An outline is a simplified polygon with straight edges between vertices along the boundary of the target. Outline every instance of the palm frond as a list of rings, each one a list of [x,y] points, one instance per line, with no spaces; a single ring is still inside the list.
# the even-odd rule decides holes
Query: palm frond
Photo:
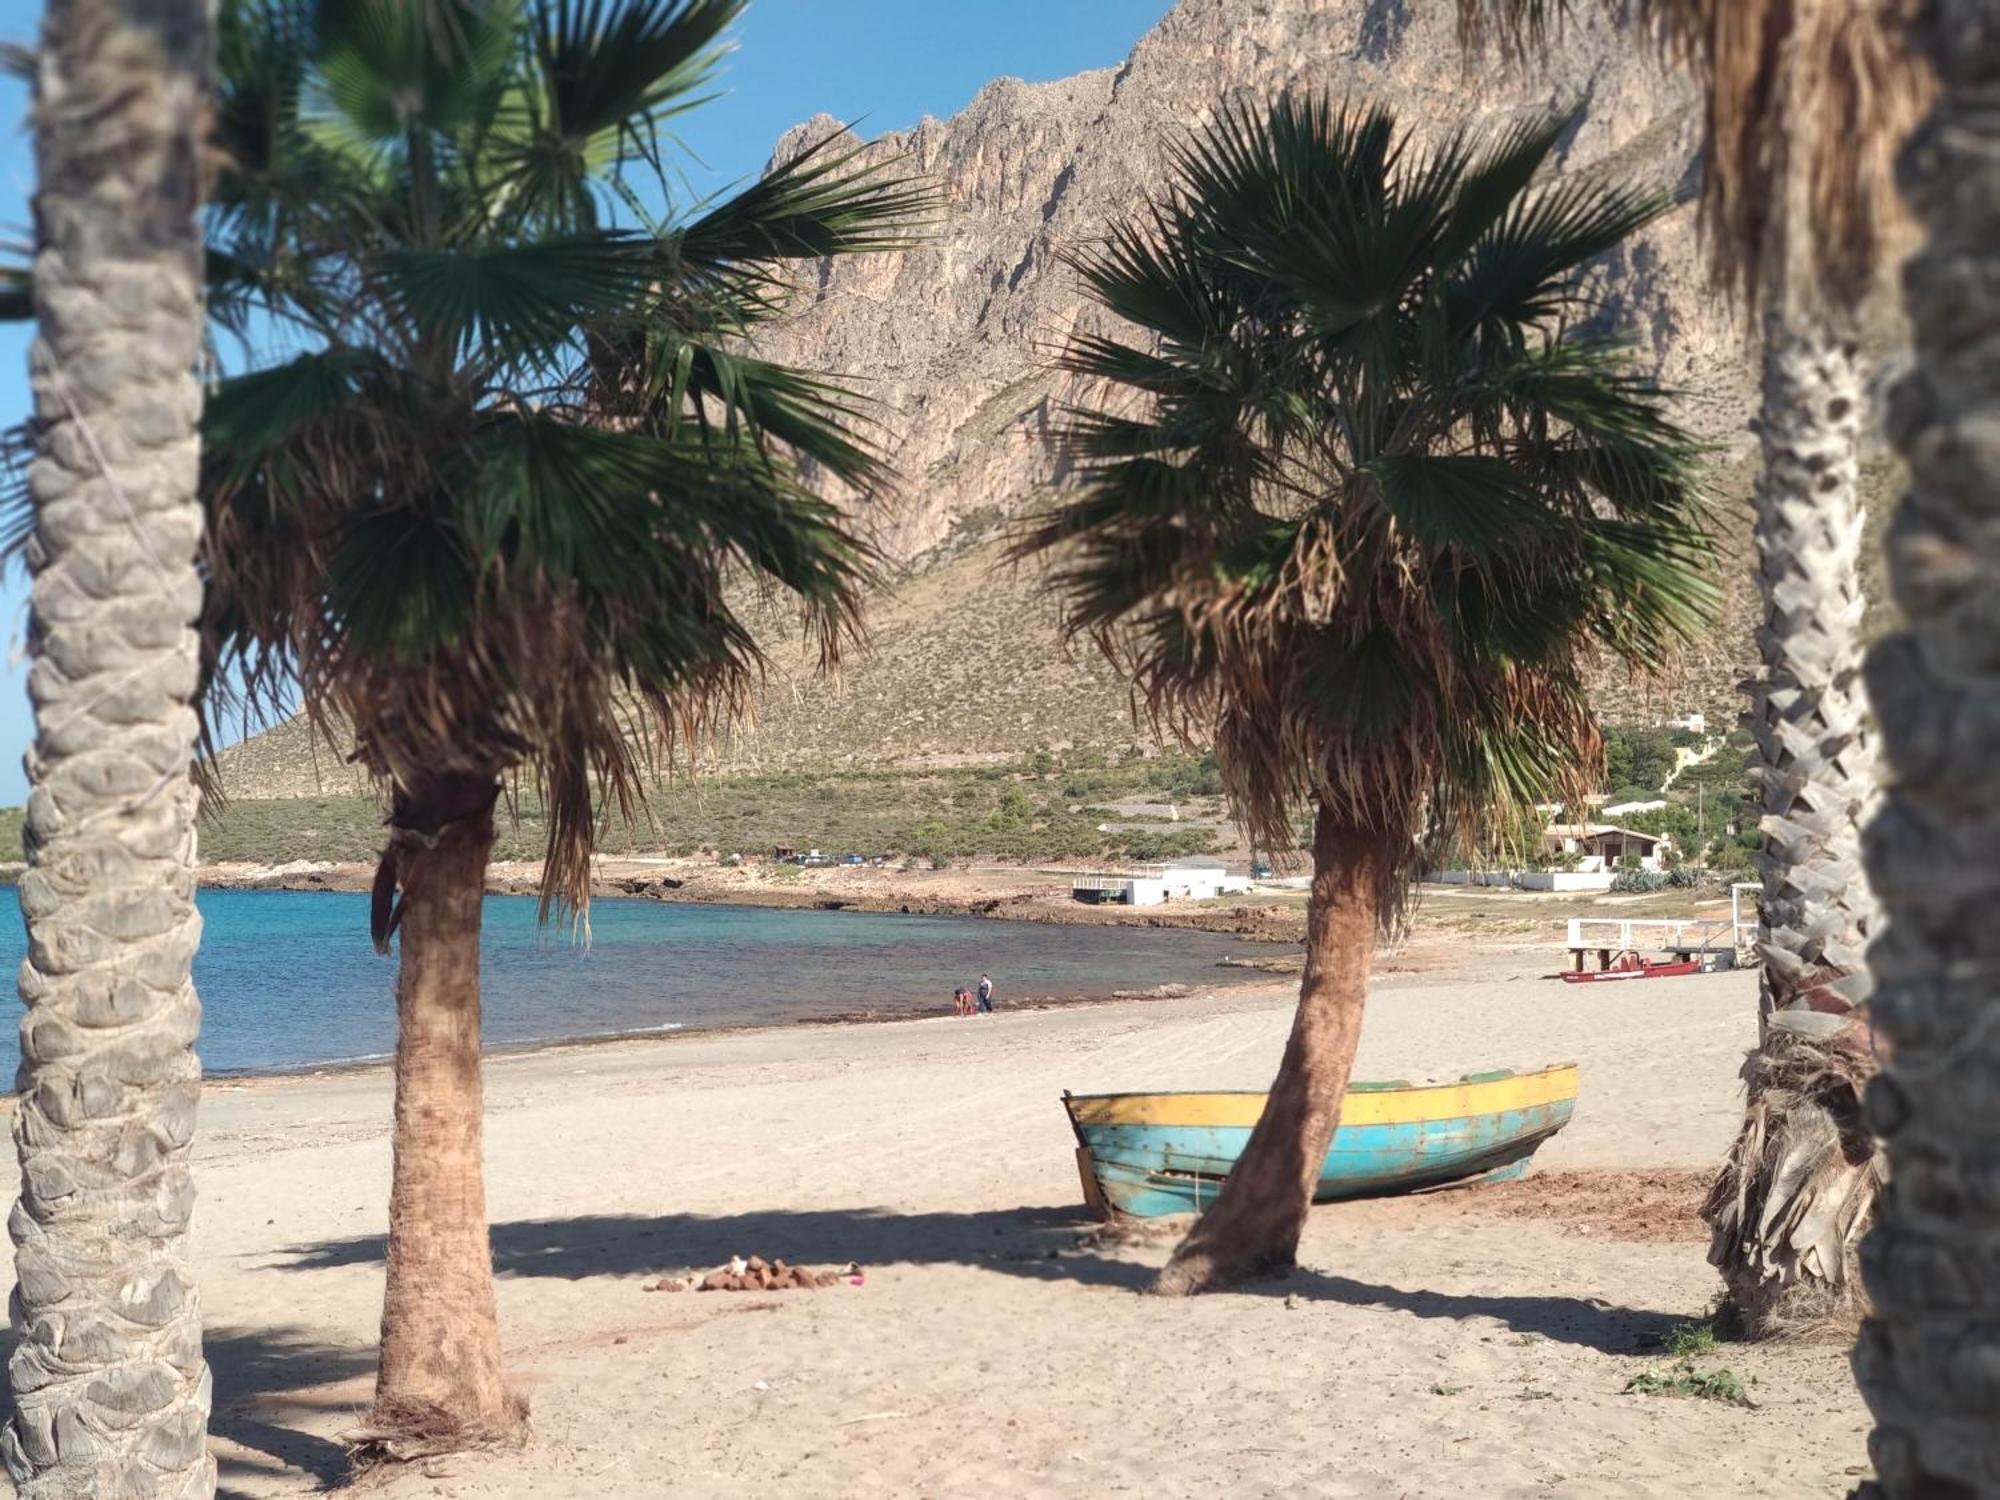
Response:
[[[1560,141],[1580,118],[1581,109],[1552,114],[1544,119],[1526,119],[1504,130],[1462,175],[1454,200],[1452,218],[1441,243],[1441,253],[1447,256],[1466,251],[1493,228],[1528,189]]]
[[[675,234],[680,262],[694,270],[738,269],[767,262],[819,259],[830,255],[885,252],[912,247],[939,207],[934,187],[906,170],[898,158],[868,161],[869,148],[834,134],[772,168],[755,183],[706,208]]]
[[[1112,391],[1104,403],[1065,417],[1074,491],[1016,534],[1014,555],[1046,557],[1072,631],[1091,636],[1126,670],[1153,721],[1189,738],[1211,731],[1230,800],[1253,843],[1289,846],[1300,803],[1376,837],[1399,865],[1440,830],[1510,824],[1509,806],[1584,789],[1600,747],[1584,688],[1584,661],[1601,649],[1645,666],[1676,648],[1713,608],[1693,442],[1665,417],[1663,392],[1631,369],[1627,351],[1577,335],[1586,266],[1660,211],[1658,199],[1589,179],[1539,180],[1567,116],[1520,126],[1487,143],[1459,134],[1421,151],[1387,114],[1282,98],[1261,114],[1235,108],[1177,154],[1173,188],[1074,260],[1092,297],[1137,333],[1083,333],[1065,350],[1065,366]]]
[[[742,10],[744,0],[541,0],[532,7],[529,63],[485,126],[486,191],[510,200],[510,210],[542,218],[558,229],[579,229],[597,220],[596,195],[628,160],[642,160],[658,171],[664,154],[661,127],[673,116],[699,105],[720,54],[718,37]]]
[[[364,349],[334,349],[300,356],[283,365],[222,380],[210,391],[203,406],[202,435],[209,485],[225,489],[240,482],[277,452],[301,444],[303,429],[354,410],[367,382],[388,372],[379,355]]]
[[[1782,294],[1854,308],[1875,288],[1908,239],[1908,219],[1894,181],[1894,162],[1903,140],[1928,106],[1932,73],[1909,49],[1907,23],[1916,0],[1862,0],[1849,4],[1796,4],[1789,0],[1654,0],[1664,26],[1701,71],[1707,98],[1703,189],[1719,271],[1754,302],[1776,269]],[[1787,224],[1785,215],[1792,202],[1804,203],[1805,224]]]
[[[644,293],[657,267],[652,242],[636,235],[602,231],[512,243],[442,248],[398,248],[383,253],[377,261],[389,309],[396,318],[463,351],[475,342],[508,360],[532,352],[560,356],[578,328],[593,318],[629,309]]]
[[[346,522],[335,541],[327,567],[325,607],[335,622],[330,648],[395,668],[419,671],[473,627],[477,579],[474,564],[449,521],[413,508],[397,506],[366,509]]]
[[[1603,187],[1587,180],[1560,183],[1545,193],[1518,196],[1512,206],[1471,243],[1443,288],[1445,313],[1453,329],[1500,331],[1509,329],[1552,328],[1560,319],[1586,310],[1577,273],[1592,260],[1615,247],[1672,207],[1669,195],[1647,190]]]
[[[1232,279],[1206,275],[1198,249],[1202,226],[1180,208],[1155,205],[1142,218],[1112,225],[1102,245],[1069,257],[1087,289],[1101,305],[1124,321],[1150,329],[1177,352],[1219,355],[1225,334],[1240,323],[1247,306],[1242,287]],[[1208,362],[1219,380],[1227,373],[1219,357]]]
[[[1363,466],[1379,503],[1399,533],[1429,558],[1444,554],[1485,562],[1501,546],[1538,547],[1546,542],[1545,531],[1565,518],[1546,504],[1546,496],[1530,475],[1503,457],[1476,453],[1405,452],[1379,455]]]
[[[816,464],[858,491],[878,487],[888,482],[888,468],[878,445],[860,429],[869,416],[862,398],[846,385],[710,344],[691,351],[684,388],[702,426],[740,427],[761,446],[772,442]],[[718,423],[711,414],[716,407],[723,415]]]
[[[784,467],[746,444],[697,433],[666,439],[580,424],[543,413],[496,413],[456,456],[459,472],[447,471],[446,479],[465,494],[466,530],[483,560],[505,560],[508,571],[532,570],[562,588],[573,584],[608,595],[649,588],[649,576],[671,567],[679,548],[730,557],[806,601],[844,611],[866,580],[868,551],[845,530],[836,510],[800,487]]]
[[[360,149],[394,147],[408,140],[412,131],[447,132],[463,127],[494,107],[517,43],[520,0],[319,0],[312,17],[316,43],[307,119]]]
[[[664,173],[662,120],[694,101],[736,0],[224,0],[219,42],[218,187],[208,220],[213,324],[245,341],[253,368],[216,388],[204,415],[204,717],[294,693],[315,723],[350,725],[360,761],[406,800],[441,776],[522,777],[540,788],[549,823],[543,909],[583,908],[598,818],[633,814],[660,766],[739,712],[763,662],[744,601],[788,599],[829,666],[858,635],[860,601],[877,563],[854,518],[815,490],[837,479],[859,507],[889,481],[862,395],[845,384],[759,356],[748,336],[789,294],[785,262],[907,243],[927,191],[858,146],[824,144],[686,223],[651,223],[626,172]]]

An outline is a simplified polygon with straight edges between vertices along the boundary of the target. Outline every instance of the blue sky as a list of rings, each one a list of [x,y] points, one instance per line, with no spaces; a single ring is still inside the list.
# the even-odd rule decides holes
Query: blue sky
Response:
[[[694,160],[685,163],[690,184],[702,193],[759,171],[776,136],[788,126],[821,111],[861,123],[865,134],[906,128],[926,114],[944,117],[961,110],[985,82],[1002,75],[1042,81],[1117,63],[1170,7],[1172,0],[753,0],[737,30],[737,48],[724,67],[725,94],[677,123]],[[0,585],[0,804],[16,805],[26,796],[21,757],[33,733],[24,690],[25,580],[15,570]],[[25,88],[9,79],[0,81],[0,240],[18,244],[28,239],[33,167]],[[0,325],[0,425],[12,425],[27,415],[31,403],[24,376],[28,330]],[[26,0],[0,0],[0,41],[33,42],[40,8]]]

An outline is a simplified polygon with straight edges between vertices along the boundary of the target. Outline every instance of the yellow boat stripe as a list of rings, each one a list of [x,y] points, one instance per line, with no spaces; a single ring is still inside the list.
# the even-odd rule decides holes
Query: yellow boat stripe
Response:
[[[1344,1098],[1339,1121],[1344,1126],[1406,1124],[1533,1108],[1577,1097],[1579,1073],[1575,1065],[1562,1065],[1534,1073],[1480,1082],[1465,1082],[1380,1091],[1350,1092]],[[1263,1111],[1266,1095],[1260,1092],[1075,1095],[1066,1102],[1079,1125],[1254,1126]]]

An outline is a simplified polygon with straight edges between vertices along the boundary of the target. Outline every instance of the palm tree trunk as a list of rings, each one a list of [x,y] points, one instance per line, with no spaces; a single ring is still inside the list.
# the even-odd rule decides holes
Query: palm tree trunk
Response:
[[[1756,494],[1755,530],[1763,621],[1757,636],[1763,672],[1751,685],[1750,724],[1757,743],[1763,810],[1760,1015],[1798,1008],[1846,1015],[1867,999],[1866,943],[1877,911],[1861,859],[1861,831],[1877,795],[1877,762],[1862,679],[1861,628],[1865,609],[1860,566],[1864,518],[1859,492],[1859,447],[1866,394],[1857,334],[1832,315],[1805,322],[1774,301],[1764,320],[1762,443],[1764,469]]]
[[[1185,1295],[1214,1290],[1294,1264],[1298,1243],[1339,1115],[1359,1041],[1374,944],[1390,893],[1391,869],[1380,834],[1337,824],[1322,810],[1316,822],[1304,969],[1294,1025],[1264,1111],[1215,1202],[1194,1225],[1154,1284],[1157,1294]]]
[[[1774,289],[1764,318],[1762,441],[1764,468],[1756,496],[1761,673],[1749,686],[1763,797],[1760,1043],[1743,1068],[1748,1096],[1744,1125],[1704,1207],[1713,1233],[1710,1253],[1745,1329],[1753,1336],[1851,1330],[1861,1302],[1855,1247],[1868,1224],[1882,1174],[1877,1151],[1860,1113],[1861,1090],[1874,1068],[1860,1016],[1870,987],[1864,952],[1877,911],[1861,860],[1861,833],[1877,795],[1876,759],[1862,680],[1860,555],[1864,520],[1857,481],[1865,385],[1856,332],[1837,314],[1803,317]]]
[[[201,511],[196,492],[202,325],[199,131],[208,67],[207,15],[200,0],[50,0],[38,59],[35,308],[41,333],[30,358],[37,424],[29,689],[36,720],[20,899],[28,930],[16,1137],[23,1182],[10,1227],[16,1246],[15,1349],[8,1368],[16,1406],[0,1448],[22,1495],[40,1500],[211,1496],[217,1479],[204,1442],[211,1394],[186,1236],[194,1197],[189,1161],[201,1077],[194,1049],[201,1013],[190,975],[201,924],[194,905],[194,750]]]
[[[1868,862],[1889,921],[1871,952],[1877,987],[1872,1009],[1887,1061],[1867,1094],[1868,1119],[1886,1139],[1893,1175],[1861,1259],[1875,1309],[1855,1352],[1856,1376],[1877,1420],[1869,1447],[1880,1478],[1863,1493],[1904,1500],[2000,1494],[2000,1069],[2000,925],[1992,906],[2000,881],[2000,462],[2000,117],[1991,104],[2000,80],[2000,29],[1991,0],[1931,0],[1912,25],[1941,85],[1936,108],[1901,156],[1900,183],[1928,238],[1903,279],[1917,362],[1891,406],[1893,434],[1913,477],[1890,530],[1891,578],[1907,627],[1874,647],[1868,670],[1891,772],[1887,801],[1868,838]]]
[[[485,877],[493,839],[494,777],[445,776],[395,794],[391,857],[402,892],[392,1182],[379,1374],[374,1409],[356,1439],[374,1454],[401,1459],[511,1438],[519,1432],[526,1409],[504,1380],[483,1182],[479,948]]]

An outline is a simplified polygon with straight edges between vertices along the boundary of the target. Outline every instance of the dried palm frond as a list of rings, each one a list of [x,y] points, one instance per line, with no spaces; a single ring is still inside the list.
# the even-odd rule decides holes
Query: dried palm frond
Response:
[[[1872,1222],[1874,1203],[1887,1174],[1886,1157],[1863,1120],[1861,1099],[1867,1081],[1877,1070],[1868,1048],[1865,1022],[1783,1011],[1741,1070],[1749,1098],[1743,1126],[1702,1210],[1713,1231],[1709,1260],[1721,1271],[1733,1306],[1749,1337],[1850,1337],[1867,1308],[1857,1260],[1859,1242]],[[1787,1017],[1814,1028],[1794,1030]]]
[[[1867,297],[1900,253],[1908,234],[1906,216],[1893,184],[1894,154],[1928,103],[1932,76],[1908,47],[1907,22],[1917,0],[1637,0],[1638,14],[1671,59],[1693,69],[1704,93],[1703,216],[1716,274],[1752,302],[1774,295],[1851,310]],[[1458,0],[1459,25],[1470,50],[1492,32],[1522,57],[1543,46],[1568,13],[1607,0]]]

